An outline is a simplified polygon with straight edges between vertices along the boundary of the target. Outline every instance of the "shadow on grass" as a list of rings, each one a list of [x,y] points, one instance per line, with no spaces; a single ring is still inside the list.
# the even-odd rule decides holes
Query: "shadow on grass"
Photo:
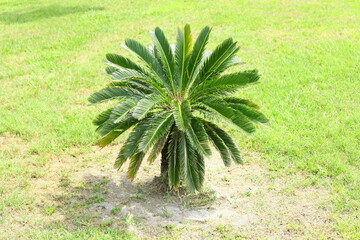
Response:
[[[105,9],[103,7],[99,7],[79,6],[66,7],[58,5],[48,5],[50,6],[34,9],[32,8],[21,11],[5,12],[0,14],[0,21],[6,24],[25,23],[39,20],[47,18],[58,17],[78,13],[92,11],[100,11]]]

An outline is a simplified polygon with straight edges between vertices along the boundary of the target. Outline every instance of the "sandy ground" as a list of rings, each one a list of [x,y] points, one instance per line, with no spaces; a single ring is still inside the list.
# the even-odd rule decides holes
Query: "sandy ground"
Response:
[[[269,170],[259,165],[261,159],[255,155],[245,156],[252,164],[235,165],[225,168],[218,154],[206,160],[206,175],[203,193],[196,194],[173,192],[166,192],[154,181],[154,177],[159,174],[159,160],[151,165],[144,162],[136,178],[133,182],[126,178],[126,166],[120,171],[113,170],[113,163],[119,147],[114,145],[101,149],[93,147],[91,153],[81,154],[70,154],[66,153],[59,156],[49,156],[50,160],[44,167],[44,175],[31,180],[29,194],[35,196],[34,207],[28,213],[39,219],[41,228],[51,228],[60,223],[70,230],[87,226],[95,226],[126,229],[133,233],[140,239],[151,239],[163,237],[178,239],[291,239],[337,238],[332,227],[329,191],[313,184],[306,184],[307,180],[301,173],[283,174]],[[29,229],[35,226],[33,221],[17,221],[17,216],[24,212],[14,212],[12,217],[5,226]],[[44,213],[44,209],[50,206],[57,210],[53,213]]]

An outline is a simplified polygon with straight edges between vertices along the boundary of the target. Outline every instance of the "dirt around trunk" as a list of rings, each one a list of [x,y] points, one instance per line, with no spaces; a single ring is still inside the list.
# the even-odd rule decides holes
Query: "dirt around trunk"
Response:
[[[245,157],[254,163],[241,165],[233,164],[230,168],[225,168],[219,155],[215,154],[205,160],[206,168],[204,191],[197,194],[164,191],[153,180],[159,173],[162,162],[158,160],[153,164],[144,164],[133,182],[126,178],[126,164],[119,172],[113,168],[113,161],[116,157],[118,146],[110,146],[100,150],[95,146],[90,153],[76,155],[76,149],[73,150],[74,154],[65,154],[58,156],[49,156],[50,160],[43,168],[44,175],[30,180],[29,195],[35,197],[31,210],[9,212],[8,218],[1,228],[6,232],[16,228],[20,232],[31,231],[40,224],[43,229],[50,229],[59,225],[70,231],[88,226],[115,229],[125,229],[133,233],[137,239],[154,239],[166,237],[172,239],[284,239],[304,238],[309,239],[328,238],[336,238],[336,233],[332,226],[329,192],[325,188],[315,185],[301,173],[285,174],[268,170],[255,163],[262,161],[255,155]],[[29,219],[18,222],[18,216],[26,213]]]

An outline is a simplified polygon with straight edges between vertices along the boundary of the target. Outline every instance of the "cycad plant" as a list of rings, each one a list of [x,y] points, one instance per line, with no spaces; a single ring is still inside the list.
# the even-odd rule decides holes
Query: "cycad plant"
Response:
[[[249,100],[230,96],[237,90],[258,81],[259,77],[256,70],[223,74],[229,67],[239,64],[240,60],[235,55],[239,49],[236,43],[230,38],[224,41],[211,52],[205,51],[211,28],[205,27],[200,33],[194,43],[189,24],[177,31],[176,45],[170,45],[162,30],[157,27],[154,32],[149,32],[154,44],[147,47],[132,39],[127,39],[123,47],[137,57],[139,61],[135,62],[125,57],[115,54],[107,54],[105,63],[107,64],[106,73],[113,80],[107,87],[91,95],[88,100],[93,104],[115,99],[116,105],[103,112],[94,120],[94,124],[98,126],[97,132],[102,136],[97,145],[104,147],[126,131],[131,130],[116,159],[115,167],[119,168],[128,160],[130,161],[127,173],[128,178],[134,179],[144,158],[151,164],[161,152],[161,176],[171,188],[177,188],[183,182],[191,191],[200,190],[204,181],[205,167],[204,159],[211,154],[210,142],[220,154],[225,166],[229,166],[232,160],[236,163],[242,163],[239,149],[235,142],[224,129],[220,128],[218,124],[220,122],[246,133],[253,133],[255,129],[254,123],[265,123],[269,120],[258,110],[259,106]]]

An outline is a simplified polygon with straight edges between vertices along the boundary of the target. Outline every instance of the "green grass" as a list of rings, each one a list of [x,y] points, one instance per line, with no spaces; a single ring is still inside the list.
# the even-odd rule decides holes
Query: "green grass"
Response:
[[[106,53],[121,51],[119,45],[127,38],[134,38],[146,43],[151,43],[147,31],[159,25],[174,42],[175,38],[175,27],[179,24],[190,23],[194,32],[198,33],[205,24],[214,27],[208,48],[212,48],[225,38],[232,37],[239,42],[241,49],[239,55],[245,62],[243,69],[258,68],[262,74],[261,83],[238,94],[263,105],[262,110],[272,119],[268,128],[262,128],[251,138],[238,135],[238,142],[246,154],[255,151],[260,153],[264,165],[275,171],[302,171],[311,179],[319,179],[316,183],[326,185],[331,192],[333,204],[332,209],[338,233],[348,239],[359,239],[360,223],[356,215],[360,214],[360,127],[360,5],[359,1],[326,0],[282,1],[278,0],[218,1],[109,1],[80,0],[76,1],[38,1],[0,0],[0,133],[20,136],[31,150],[22,153],[20,149],[0,149],[0,169],[2,182],[18,181],[16,187],[8,187],[2,184],[0,188],[1,197],[0,208],[2,218],[14,209],[20,209],[31,204],[33,196],[27,196],[28,180],[32,176],[41,177],[42,167],[47,161],[49,154],[59,155],[74,146],[85,153],[97,139],[91,121],[100,110],[98,106],[88,106],[87,96],[107,84],[102,61]],[[89,229],[69,234],[59,229],[53,232],[37,231],[28,236],[36,238],[80,238],[92,235]],[[113,233],[98,232],[100,238],[111,238]]]

